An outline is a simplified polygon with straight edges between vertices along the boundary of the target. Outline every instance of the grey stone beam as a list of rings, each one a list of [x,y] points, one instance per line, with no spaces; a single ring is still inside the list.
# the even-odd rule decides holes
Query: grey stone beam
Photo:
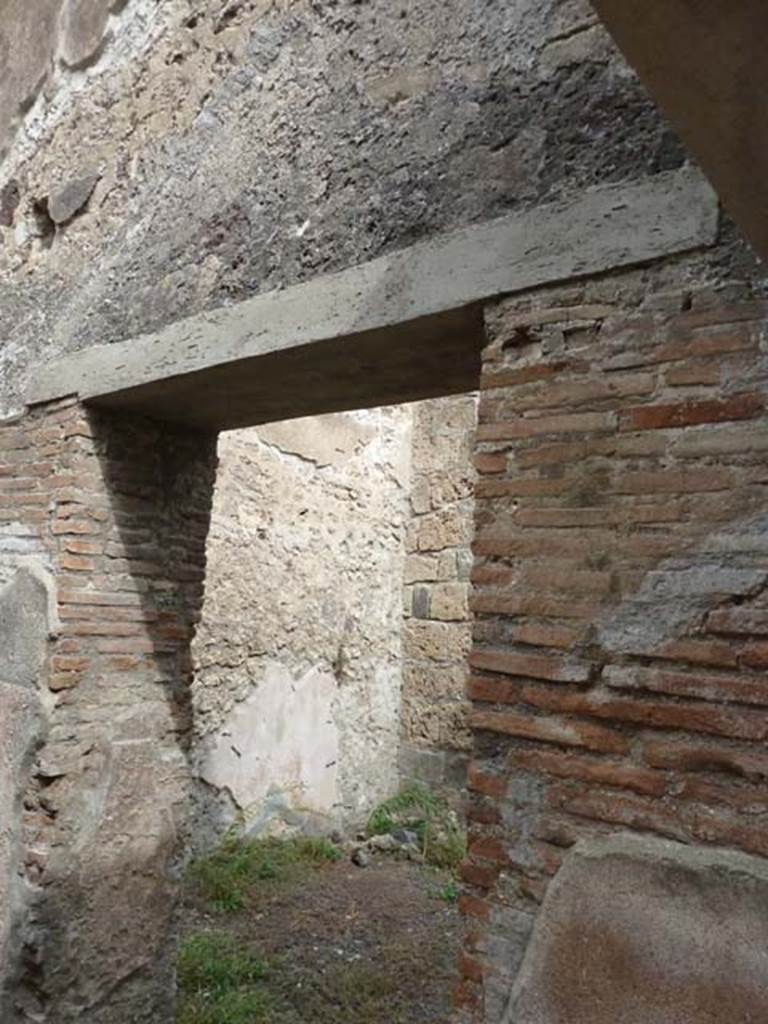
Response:
[[[86,402],[204,428],[227,429],[310,414],[414,400],[475,389],[483,339],[482,303],[498,296],[647,261],[712,244],[717,234],[718,204],[712,189],[697,171],[663,173],[645,181],[593,188],[570,200],[544,205],[444,235],[356,267],[177,322],[159,332],[121,343],[88,348],[44,367],[26,397],[29,406],[75,393]]]

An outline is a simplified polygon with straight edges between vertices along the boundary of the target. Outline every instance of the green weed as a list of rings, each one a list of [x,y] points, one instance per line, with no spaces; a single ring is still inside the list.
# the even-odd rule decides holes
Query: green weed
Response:
[[[466,839],[465,834],[455,814],[446,803],[421,784],[412,783],[395,795],[379,804],[372,812],[367,823],[368,835],[386,834],[400,827],[416,832],[425,861],[431,865],[451,871],[457,870],[466,853]]]
[[[449,879],[439,891],[439,898],[449,904],[454,904],[458,901],[460,894],[459,888],[455,880]]]
[[[267,972],[266,964],[237,945],[233,937],[217,933],[201,933],[190,937],[182,944],[177,961],[179,996],[176,1024],[267,1024],[271,1018],[272,1000],[263,985]]]
[[[192,864],[188,870],[188,877],[197,887],[202,896],[219,912],[233,912],[242,909],[247,903],[249,894],[259,882],[292,880],[305,871],[338,859],[341,854],[328,840],[304,837],[286,840],[274,839],[246,840],[230,835],[213,854]]]

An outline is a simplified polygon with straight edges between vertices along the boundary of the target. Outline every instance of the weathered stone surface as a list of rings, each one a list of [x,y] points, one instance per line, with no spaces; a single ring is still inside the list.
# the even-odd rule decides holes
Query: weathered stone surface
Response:
[[[471,645],[471,633],[466,629],[465,624],[417,620],[411,619],[405,625],[405,641],[409,646],[413,657],[420,659],[448,662],[461,662],[465,659]]]
[[[119,0],[68,0],[64,13],[60,49],[60,57],[70,68],[80,68],[98,55],[104,40],[105,31],[111,9],[118,5]]]
[[[0,93],[2,100],[0,107],[0,161],[6,153],[11,143],[13,123],[30,103],[51,69],[56,40],[55,25],[63,0],[36,0],[35,4],[24,0],[5,0],[0,9]]]
[[[440,231],[471,224],[607,181],[629,181],[682,165],[683,152],[615,51],[589,50],[599,58],[545,68],[541,53],[580,25],[577,15],[563,20],[561,3],[523,0],[511,5],[461,0],[450,19],[436,0],[415,0],[408,7],[350,4],[343,8],[301,0],[289,5],[231,5],[224,19],[221,4],[204,5],[191,16],[187,0],[132,0],[117,10],[107,46],[87,76],[60,71],[55,96],[20,130],[1,174],[25,181],[23,208],[86,165],[106,168],[98,218],[86,218],[46,246],[28,230],[5,234],[0,261],[3,348],[0,363],[4,408],[17,407],[21,379],[63,351],[152,332],[178,318],[369,260]],[[378,84],[394,101],[373,97]],[[16,4],[30,13],[42,5]]]
[[[48,202],[48,211],[50,216],[56,224],[62,225],[66,223],[82,210],[88,201],[100,177],[98,173],[90,173],[69,181],[64,187],[50,195]]]
[[[0,682],[0,1018],[4,1021],[12,1019],[10,1006],[6,1001],[6,983],[14,968],[24,929],[20,920],[23,910],[22,872],[20,858],[23,792],[26,780],[25,763],[30,757],[37,731],[40,708],[36,694],[28,689]]]
[[[267,667],[254,692],[235,706],[203,754],[201,777],[210,785],[228,792],[244,814],[247,831],[257,834],[287,826],[326,830],[336,815],[340,799],[338,787],[339,765],[339,730],[334,717],[338,683],[332,673],[313,669],[296,680],[279,662]],[[301,596],[296,594],[297,616],[301,616]]]
[[[109,1020],[124,1024],[171,1019],[174,998],[173,909],[177,893],[171,866],[177,841],[176,818],[185,796],[186,774],[183,758],[160,754],[155,741],[127,741],[111,745],[98,786],[64,800],[69,813],[75,804],[78,847],[57,850],[48,865],[46,898],[41,919],[45,929],[44,950],[47,988],[55,996],[57,1005],[52,1018],[56,1022],[74,1019],[89,1024],[103,1022],[107,1005]]]
[[[195,646],[199,668],[194,686],[201,777],[244,815],[248,829],[254,833],[301,828],[358,827],[376,801],[398,787],[399,744],[420,743],[440,756],[440,786],[454,795],[462,783],[450,754],[466,749],[465,696],[466,667],[453,634],[444,634],[450,647],[434,649],[437,662],[422,658],[409,642],[398,603],[404,556],[423,526],[430,533],[430,517],[416,515],[415,493],[423,491],[426,510],[449,510],[463,544],[468,543],[472,506],[471,439],[476,419],[476,397],[469,395],[360,415],[340,415],[289,421],[225,435],[220,441],[221,465],[208,554],[208,584],[202,624]],[[428,620],[460,621],[467,639],[470,631],[466,581],[459,581],[461,547],[450,546],[418,559],[406,575],[437,581],[408,588],[409,614]],[[406,777],[417,778],[419,764],[427,769],[423,781],[433,782],[427,761],[410,760]],[[217,802],[201,832],[219,828],[221,803]]]
[[[463,570],[467,560],[471,561],[470,541],[472,532],[474,471],[472,461],[477,414],[477,395],[472,394],[418,404],[414,409],[413,450],[410,501],[412,516],[408,527],[405,578],[406,615],[412,617],[403,634],[403,696],[401,764],[404,775],[437,786],[451,799],[463,785],[462,770],[469,747],[466,650],[471,637],[471,619],[468,604],[469,585]]]
[[[0,590],[0,668],[0,679],[7,683],[32,688],[38,683],[40,671],[45,658],[48,641],[48,595],[44,584],[28,570],[20,569],[13,577],[10,583]]]
[[[201,775],[218,790],[230,793],[252,830],[266,832],[303,827],[358,827],[373,805],[396,790],[402,673],[400,659],[402,620],[401,587],[405,550],[411,438],[411,409],[398,408],[293,421],[221,436],[220,465],[209,543],[206,593],[201,624],[194,645],[197,672],[192,691]]]
[[[100,344],[41,370],[26,397],[29,402],[49,401],[70,393],[117,408],[194,425],[222,429],[352,407],[356,404],[382,404],[474,390],[479,374],[479,351],[485,339],[472,306],[485,298],[590,272],[597,272],[711,244],[717,235],[718,209],[715,196],[700,175],[689,169],[630,185],[601,187],[585,192],[575,200],[549,204],[437,238],[337,274],[174,324],[159,334],[137,338],[118,346]],[[290,371],[279,373],[279,384],[269,373],[277,354],[290,355]],[[366,370],[370,358],[377,363],[375,378]]]
[[[20,191],[18,182],[11,178],[0,190],[0,226],[9,227],[13,224],[15,212],[18,206],[20,197]]]
[[[275,423],[262,426],[257,433],[262,443],[315,464],[319,470],[328,466],[340,466],[346,464],[374,440],[378,432],[376,426],[363,418],[346,415],[319,417],[311,417],[301,420]]]
[[[182,317],[199,317],[182,329],[185,357],[164,369],[181,375],[225,328],[234,363],[261,328],[273,345],[300,348],[308,322],[325,345],[383,321],[390,327],[425,310],[408,296],[472,303],[472,264],[459,258],[437,266],[435,291],[392,254],[415,243],[433,257],[433,235],[459,228],[453,253],[466,258],[468,230],[504,292],[642,261],[633,277],[608,273],[583,297],[575,285],[558,305],[633,306],[635,293],[659,292],[631,348],[609,334],[617,362],[605,368],[613,380],[659,335],[659,323],[687,309],[679,328],[691,345],[739,336],[739,319],[702,320],[690,288],[754,275],[748,292],[767,288],[745,248],[726,225],[723,245],[646,267],[644,260],[715,239],[716,208],[709,191],[694,232],[660,172],[681,166],[684,152],[581,2],[457,0],[449,18],[437,0],[398,5],[318,2],[189,5],[188,0],[130,0],[116,18],[106,47],[98,39],[105,5],[74,3],[95,25],[84,59],[104,57],[84,75],[59,67],[43,96],[48,36],[41,32],[42,71],[0,120],[29,107],[0,173],[20,183],[19,203],[0,230],[0,408],[17,410],[26,384],[64,352],[143,336],[136,363],[155,375],[163,329]],[[160,572],[134,576],[124,549],[61,554],[79,596],[85,571],[131,591],[162,627],[124,626],[88,644],[98,659],[82,680],[69,661],[56,678],[58,739],[75,734],[84,745],[51,744],[40,759],[39,818],[29,814],[29,827],[54,836],[59,850],[50,873],[51,947],[37,949],[29,980],[49,998],[36,1017],[115,1024],[171,1019],[167,933],[175,813],[184,796],[174,774],[190,724],[186,641],[196,617],[201,545],[184,543],[204,532],[205,503],[189,509],[190,478],[180,471],[180,486],[149,518],[167,562]],[[695,792],[659,791],[659,770],[637,764],[648,725],[696,734],[652,756],[755,773],[760,753],[700,735],[701,724],[735,738],[764,737],[759,711],[674,699],[610,697],[596,682],[593,694],[556,684],[526,686],[521,712],[483,711],[477,719],[502,732],[477,736],[478,753],[490,762],[472,772],[474,825],[468,910],[479,923],[461,969],[476,989],[460,1007],[498,1024],[498,991],[564,848],[580,830],[640,827],[768,849],[750,780],[690,781]],[[582,435],[555,452],[502,444],[489,451],[485,521],[523,530],[540,515],[549,522],[485,565],[486,611],[477,642],[515,647],[595,645],[595,589],[608,617],[613,594],[629,595],[665,546],[689,556],[687,525],[670,537],[679,505],[690,523],[706,523],[710,490],[738,476],[737,504],[761,501],[765,472],[739,449],[732,465],[625,472],[600,445],[623,444],[626,457],[652,461],[658,439]],[[352,404],[368,404],[392,348],[377,337],[364,349],[351,346],[330,366],[325,357],[245,379],[238,366],[225,383],[194,394],[199,410],[218,403],[210,422],[246,422],[294,412],[332,386]],[[311,643],[320,637],[324,663],[351,692],[349,720],[391,722],[393,677],[373,674],[346,627],[337,586],[311,594]],[[549,333],[528,320],[508,332],[512,372],[561,357],[564,373],[590,364],[598,328],[563,324],[562,312]],[[105,168],[98,210],[56,233],[45,220],[42,196],[90,166]],[[410,620],[406,629],[420,657],[448,665],[467,654],[466,623]],[[429,351],[430,386],[462,380],[433,320],[430,334],[417,324],[398,355]],[[429,544],[463,536],[438,506],[467,498],[447,483],[434,509],[430,489],[421,486],[413,508],[436,525]],[[608,509],[648,519],[621,519],[608,550],[562,522]],[[330,546],[300,524],[274,563],[287,567],[278,583],[294,587],[307,546]],[[412,705],[414,734],[428,746],[452,738],[459,723]],[[419,586],[449,583],[452,551],[420,546]],[[241,490],[232,501],[251,528],[266,529],[260,514],[285,498],[267,479],[253,506]],[[712,366],[668,366],[661,360],[659,387],[697,386]],[[493,250],[484,222],[511,213],[529,229]],[[249,693],[264,652],[246,636],[235,683]],[[375,270],[363,289],[356,274],[337,292],[307,282],[361,263]],[[552,429],[619,422],[601,408],[534,425]],[[655,223],[628,200],[647,188],[664,192],[665,204]],[[124,474],[137,460],[132,443],[115,476],[135,496],[158,483]],[[38,64],[34,42],[2,62],[17,77]],[[359,587],[361,620],[382,613],[380,595]],[[513,699],[517,681],[482,681],[479,693]],[[612,201],[596,214],[588,188],[616,183]],[[33,491],[27,497],[37,522],[60,514]],[[264,623],[296,627],[293,610],[265,608]],[[142,458],[141,473],[176,443],[166,434]],[[766,658],[758,639],[738,641],[746,665]],[[24,21],[58,5],[5,3]],[[23,500],[9,467],[0,484],[9,505]],[[130,935],[132,887],[147,928]],[[62,477],[87,447],[84,434],[69,446]],[[480,315],[452,326],[482,340]],[[701,637],[684,639],[685,656],[711,646]],[[257,323],[266,308],[286,315],[279,339],[274,318]],[[299,515],[309,488],[296,486],[290,498]],[[592,229],[611,242],[596,261]],[[111,446],[89,453],[86,479]],[[122,758],[136,789],[115,781]],[[681,480],[690,488],[682,503],[668,497]],[[98,514],[115,506],[111,492],[100,507],[80,506]],[[732,387],[744,363],[718,377]],[[567,402],[580,407],[585,395],[577,383]],[[588,208],[587,231],[569,212]],[[516,924],[498,913],[501,905],[521,914]],[[115,938],[103,924],[119,908]],[[285,287],[303,283],[303,306]],[[233,664],[214,658],[217,673],[230,674]],[[98,604],[88,625],[104,628]],[[607,797],[595,781],[624,791]],[[510,764],[527,754],[529,773]],[[78,529],[100,530],[83,514]],[[634,763],[619,763],[631,741]],[[119,746],[139,745],[131,758]]]
[[[568,856],[550,888],[537,923],[503,1024],[645,1024],[743,1024],[764,1019],[768,970],[768,869],[761,859],[718,849],[696,849],[655,839],[619,838],[582,843]]]
[[[8,580],[6,617],[8,666],[22,686],[4,687],[32,700],[36,681],[46,716],[37,751],[7,695],[0,692],[0,738],[5,728],[22,749],[4,744],[0,786],[3,888],[7,874],[9,829],[14,891],[23,890],[25,912],[12,929],[11,946],[24,948],[8,987],[8,1010],[0,1020],[34,1020],[54,1024],[155,1024],[173,1018],[174,907],[183,834],[188,822],[190,786],[186,741],[189,731],[189,643],[201,604],[205,538],[213,488],[216,439],[197,435],[187,438],[145,422],[99,422],[70,402],[0,427],[0,494],[4,522],[0,530],[0,580]],[[50,572],[51,651],[41,674],[39,660],[50,633],[44,614],[48,589],[42,571]],[[84,571],[100,589],[84,586]]]

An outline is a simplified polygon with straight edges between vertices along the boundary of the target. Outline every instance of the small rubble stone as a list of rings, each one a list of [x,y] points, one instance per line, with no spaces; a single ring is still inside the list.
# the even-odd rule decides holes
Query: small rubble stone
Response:
[[[19,204],[20,198],[20,190],[18,182],[13,179],[6,183],[0,191],[0,226],[9,227],[13,225],[16,210]]]
[[[408,829],[396,829],[391,834],[392,838],[398,843],[402,845],[418,845],[418,836],[416,832]]]
[[[351,861],[357,866],[363,868],[367,867],[370,862],[370,856],[364,847],[358,847],[353,852],[351,856]]]
[[[69,221],[84,208],[101,176],[97,173],[91,173],[69,181],[60,191],[51,194],[48,201],[48,211],[51,218],[56,224],[61,225]]]
[[[373,835],[368,841],[368,845],[369,849],[381,852],[393,852],[399,848],[399,842],[393,834]]]
[[[408,844],[402,847],[402,851],[409,861],[421,864],[425,863],[425,857],[418,845],[414,844]]]

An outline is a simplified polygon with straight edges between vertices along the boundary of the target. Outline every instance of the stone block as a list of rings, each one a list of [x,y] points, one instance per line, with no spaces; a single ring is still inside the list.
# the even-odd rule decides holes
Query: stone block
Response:
[[[439,573],[439,560],[437,555],[431,554],[409,554],[406,559],[404,576],[406,584],[421,582],[431,582],[437,580]]]
[[[719,849],[693,848],[666,841],[636,837],[620,837],[582,843],[569,855],[549,889],[502,1024],[702,1024],[741,1024],[765,1019],[768,972],[768,865],[755,857]]]
[[[7,1020],[6,1009],[3,1004],[4,974],[12,965],[17,938],[13,933],[14,918],[20,908],[18,904],[19,896],[16,888],[18,845],[21,822],[21,792],[23,788],[22,773],[24,759],[28,754],[34,738],[39,707],[36,695],[29,690],[0,682],[0,1019]]]
[[[399,758],[399,768],[404,781],[419,781],[428,785],[439,786],[444,782],[444,757],[442,752],[418,747],[403,742],[400,749]]]
[[[431,596],[431,588],[423,585],[418,585],[413,588],[412,597],[412,613],[415,618],[426,619],[430,618]]]
[[[65,13],[61,46],[61,57],[68,66],[75,68],[84,66],[98,56],[104,39],[110,11],[117,6],[116,0],[69,0]]]
[[[467,656],[471,643],[471,627],[465,623],[455,623],[411,620],[406,623],[404,631],[404,643],[411,658],[433,660],[439,662],[462,662]]]
[[[446,583],[437,584],[432,588],[430,616],[435,619],[446,621],[464,621],[469,618],[468,595],[468,586],[464,583]]]
[[[6,683],[27,687],[35,685],[45,657],[49,633],[48,618],[48,597],[44,584],[28,571],[21,569],[0,593],[0,645],[2,652],[0,659],[0,680]]]
[[[0,107],[0,159],[8,146],[13,125],[23,110],[29,106],[46,78],[52,65],[55,36],[54,30],[62,0],[36,0],[35,4],[26,0],[7,0],[0,9],[0,93],[2,100]]]
[[[100,177],[98,173],[89,173],[69,181],[60,189],[52,193],[49,199],[49,215],[56,224],[65,224],[80,212],[86,205],[98,182]]]
[[[466,690],[467,669],[465,663],[460,661],[454,664],[438,663],[422,660],[413,662],[407,661],[403,666],[403,686],[404,698],[412,702],[422,702],[426,705],[463,698]]]

